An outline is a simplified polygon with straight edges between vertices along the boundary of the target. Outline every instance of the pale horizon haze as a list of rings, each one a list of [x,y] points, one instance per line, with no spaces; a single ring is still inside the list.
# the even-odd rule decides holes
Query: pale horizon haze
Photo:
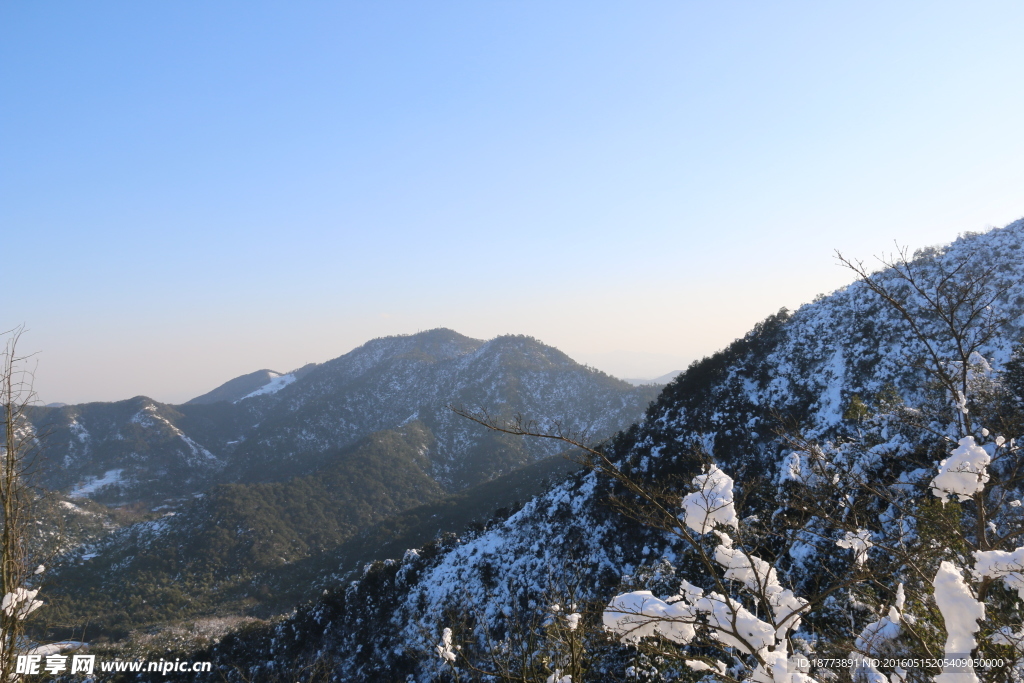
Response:
[[[1024,216],[1024,4],[1011,2],[814,3],[810,2],[439,2],[427,3],[281,2],[67,3],[43,2],[0,5],[0,246],[5,284],[0,329],[27,326],[20,350],[36,353],[36,388],[43,402],[112,401],[143,394],[168,403],[183,402],[241,374],[267,367],[281,372],[336,357],[376,337],[447,327],[474,338],[526,333],[616,377],[657,377],[720,349],[781,307],[796,308],[853,280],[833,259],[835,250],[867,260],[900,244],[913,249],[950,242],[960,233],[1000,227]]]

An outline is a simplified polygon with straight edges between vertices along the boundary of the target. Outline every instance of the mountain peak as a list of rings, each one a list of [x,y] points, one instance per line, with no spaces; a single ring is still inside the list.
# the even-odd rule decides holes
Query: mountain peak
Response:
[[[263,387],[276,377],[282,374],[268,369],[262,369],[235,378],[219,386],[211,391],[187,401],[185,405],[208,404],[224,401],[232,402],[240,399]]]
[[[448,328],[434,328],[413,334],[388,336],[372,340],[364,346],[380,341],[400,341],[413,346],[419,350],[443,357],[451,357],[472,351],[486,342],[481,340],[468,337]]]

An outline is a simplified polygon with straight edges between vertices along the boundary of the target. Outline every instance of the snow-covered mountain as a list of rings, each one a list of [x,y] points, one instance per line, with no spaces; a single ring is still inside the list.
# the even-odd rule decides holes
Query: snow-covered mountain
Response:
[[[240,377],[181,406],[170,406],[141,396],[126,401],[36,408],[31,416],[38,432],[46,435],[42,446],[48,487],[109,502],[145,501],[155,504],[169,498],[187,498],[217,483],[275,481],[308,474],[326,465],[334,453],[376,432],[419,421],[431,434],[428,474],[449,492],[487,480],[557,452],[556,445],[527,444],[480,433],[448,410],[449,403],[499,414],[566,415],[573,426],[604,437],[634,421],[657,393],[652,387],[637,388],[573,361],[564,354],[529,337],[507,336],[484,342],[442,328],[413,335],[376,339],[332,361],[285,374],[261,371]]]
[[[388,561],[373,563],[318,601],[300,608],[290,619],[226,639],[205,654],[255,680],[317,659],[343,681],[442,680],[445,664],[435,649],[443,628],[454,624],[499,624],[512,613],[546,604],[554,591],[575,588],[575,600],[604,602],[641,567],[655,568],[660,560],[683,561],[681,548],[663,533],[648,529],[615,512],[606,503],[614,484],[591,471],[572,475],[495,528],[441,540]],[[780,311],[719,353],[695,363],[666,387],[641,422],[608,442],[606,451],[628,472],[653,484],[675,475],[694,475],[681,464],[694,443],[700,443],[727,472],[749,478],[760,474],[775,479],[788,446],[776,433],[782,423],[798,424],[806,438],[825,440],[855,427],[848,411],[855,395],[869,402],[894,391],[911,406],[919,404],[926,381],[918,361],[926,352],[906,321],[860,281],[793,312]],[[980,353],[998,373],[1024,338],[1024,220],[984,234],[966,234],[947,248],[919,251],[914,266],[925,280],[970,254],[972,265],[991,275],[990,290],[999,294],[991,307],[1004,319],[997,335],[985,342]],[[920,303],[889,269],[873,276],[902,293],[911,307]],[[794,586],[803,581],[799,554],[779,566]],[[935,334],[938,354],[950,351],[950,340]],[[900,458],[908,443],[874,455]],[[923,325],[940,324],[922,314]]]
[[[482,434],[446,407],[450,405],[483,408],[495,414],[565,415],[574,428],[607,435],[631,423],[657,393],[649,388],[632,388],[626,383],[576,363],[558,350],[525,336],[503,336],[483,343],[446,330],[433,330],[415,335],[378,339],[321,366],[279,391],[239,402],[255,424],[233,449],[231,470],[241,481],[288,475],[316,468],[319,457],[333,448],[348,445],[370,433],[414,421],[425,423],[437,441],[430,454],[433,477],[450,491],[484,480],[559,451],[558,445],[537,443],[528,446]]]

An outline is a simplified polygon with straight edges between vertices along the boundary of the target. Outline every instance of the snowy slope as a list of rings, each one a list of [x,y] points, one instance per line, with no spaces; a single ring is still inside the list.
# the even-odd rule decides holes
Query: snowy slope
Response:
[[[265,368],[233,379],[202,395],[196,397],[186,402],[188,404],[207,404],[222,401],[234,402],[256,391],[265,386],[275,378],[282,374]]]
[[[460,609],[497,625],[507,610],[540,602],[550,586],[574,583],[598,600],[607,600],[622,577],[664,558],[675,560],[679,549],[663,536],[618,516],[602,503],[611,487],[592,473],[580,473],[530,503],[496,529],[435,545],[426,552],[411,552],[391,563],[378,563],[278,627],[223,644],[215,653],[225,661],[250,665],[271,660],[285,668],[314,651],[329,652],[332,664],[350,680],[434,680],[443,663],[432,651],[441,631]],[[800,423],[806,436],[825,439],[842,427],[843,414],[854,393],[869,399],[892,387],[914,406],[923,376],[913,363],[924,353],[905,321],[859,281],[790,314],[781,311],[720,353],[695,364],[667,386],[640,424],[618,436],[609,447],[626,470],[654,480],[679,472],[676,462],[695,440],[701,442],[726,471],[774,476],[786,451],[774,433],[780,415]],[[998,371],[1024,334],[1024,220],[1003,229],[962,237],[945,249],[922,252],[919,265],[923,272],[971,253],[995,275],[994,289],[1006,289],[994,306],[1007,319],[1004,328],[981,351]],[[895,285],[893,274],[885,271],[875,277]]]

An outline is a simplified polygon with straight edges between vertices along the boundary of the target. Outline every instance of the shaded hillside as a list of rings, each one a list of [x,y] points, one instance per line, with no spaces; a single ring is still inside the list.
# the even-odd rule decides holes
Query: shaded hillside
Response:
[[[108,538],[83,547],[54,573],[54,588],[48,592],[53,608],[45,625],[62,638],[72,633],[68,627],[89,622],[92,633],[121,637],[128,629],[207,616],[237,614],[264,616],[288,610],[363,563],[402,555],[407,547],[426,545],[440,534],[458,532],[471,525],[481,530],[489,520],[507,518],[514,509],[579,467],[560,455],[458,493],[446,495],[425,473],[423,452],[432,440],[426,429],[415,423],[402,429],[376,433],[354,448],[338,454],[335,463],[318,474],[281,483],[221,485],[177,515],[123,529]]]
[[[65,612],[65,624],[93,623],[93,628],[114,629],[230,609],[243,611],[271,595],[250,582],[263,572],[333,548],[382,519],[442,496],[443,491],[428,475],[429,463],[425,455],[432,444],[432,435],[421,425],[414,423],[397,430],[376,433],[333,457],[331,464],[315,475],[274,483],[220,485],[184,508],[181,512],[119,530],[106,539],[83,547],[56,569],[52,598]]]
[[[565,479],[569,474],[578,470],[580,466],[565,456],[557,455],[525,467],[514,472],[393,516],[366,529],[333,550],[273,569],[265,574],[264,579],[274,592],[273,605],[280,610],[291,608],[327,587],[333,587],[353,573],[360,574],[366,562],[394,560],[403,557],[408,549],[436,545],[437,539],[478,533],[501,523],[520,509],[526,502]]]

